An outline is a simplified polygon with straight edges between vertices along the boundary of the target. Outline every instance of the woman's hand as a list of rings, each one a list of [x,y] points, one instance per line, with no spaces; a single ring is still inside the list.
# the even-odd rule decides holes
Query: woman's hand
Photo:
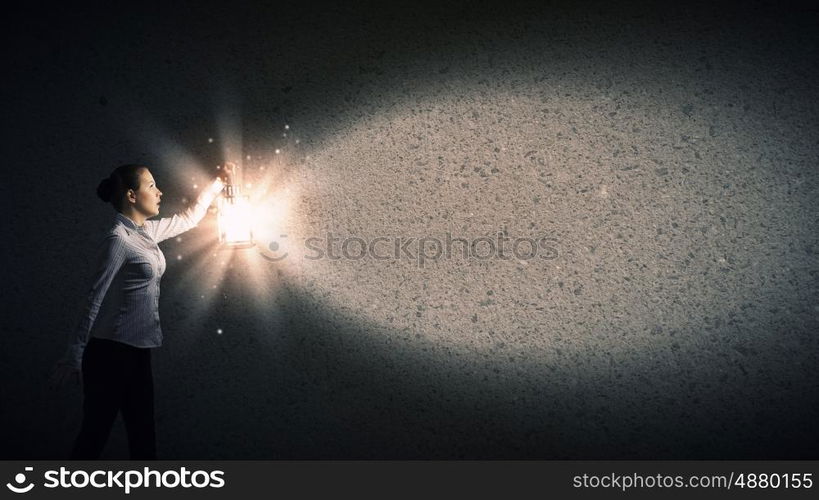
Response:
[[[60,389],[67,385],[75,386],[80,384],[81,369],[77,368],[61,361],[56,364],[54,368],[48,384],[50,389],[55,390]]]

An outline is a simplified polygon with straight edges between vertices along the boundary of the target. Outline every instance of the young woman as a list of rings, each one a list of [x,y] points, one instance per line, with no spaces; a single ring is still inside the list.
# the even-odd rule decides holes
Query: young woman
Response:
[[[71,459],[97,459],[102,452],[117,414],[121,411],[127,431],[131,460],[156,459],[153,384],[150,351],[162,343],[158,306],[160,281],[167,264],[158,243],[193,228],[204,217],[210,204],[223,188],[223,181],[218,178],[200,194],[194,205],[181,214],[157,220],[147,220],[159,214],[162,194],[148,168],[140,165],[124,165],[114,170],[109,177],[100,182],[96,192],[102,200],[112,204],[117,213],[113,225],[103,239],[96,261],[96,270],[81,319],[73,334],[72,342],[65,356],[58,364],[52,379],[52,384],[61,385],[70,379],[78,381],[81,373],[83,384],[83,422],[71,455]]]

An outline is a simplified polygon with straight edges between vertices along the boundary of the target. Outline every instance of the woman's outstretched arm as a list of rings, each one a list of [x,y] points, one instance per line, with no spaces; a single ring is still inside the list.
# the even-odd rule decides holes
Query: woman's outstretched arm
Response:
[[[222,191],[224,184],[220,178],[216,178],[213,182],[200,193],[195,203],[180,214],[177,214],[167,218],[163,218],[153,221],[149,220],[145,222],[144,227],[147,232],[157,243],[175,236],[193,228],[204,218],[211,203],[218,194]]]

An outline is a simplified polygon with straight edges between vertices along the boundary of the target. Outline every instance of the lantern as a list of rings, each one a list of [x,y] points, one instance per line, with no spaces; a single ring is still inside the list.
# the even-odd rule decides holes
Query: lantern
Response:
[[[219,199],[218,216],[219,243],[226,247],[233,248],[246,248],[254,246],[252,230],[253,220],[249,197],[241,194],[241,173],[235,164],[229,163],[225,165],[225,186],[223,196]]]

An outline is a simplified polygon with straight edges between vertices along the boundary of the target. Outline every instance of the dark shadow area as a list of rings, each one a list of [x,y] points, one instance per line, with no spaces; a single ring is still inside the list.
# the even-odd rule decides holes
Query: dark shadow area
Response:
[[[131,127],[122,147],[151,147],[141,142],[146,131],[161,122],[180,145],[202,142],[202,114],[223,111],[240,112],[246,149],[271,150],[283,123],[293,123],[308,133],[311,146],[319,147],[324,136],[338,133],[392,95],[413,95],[413,88],[472,82],[491,83],[499,74],[513,79],[516,73],[541,67],[545,79],[557,71],[590,69],[604,57],[623,61],[629,73],[652,75],[658,57],[674,69],[702,63],[704,76],[730,78],[741,75],[743,65],[750,64],[807,77],[806,70],[815,71],[816,39],[810,31],[818,13],[810,2],[688,2],[671,5],[650,1],[606,2],[602,1],[511,3],[475,0],[455,3],[419,2],[384,5],[376,1],[340,4],[333,2],[279,2],[226,5],[219,2],[171,3],[160,6],[131,5],[126,13],[114,6],[90,5],[42,9],[34,2],[9,13],[4,32],[4,55],[11,78],[4,82],[10,107],[7,117],[20,131],[44,104],[55,104],[60,115],[67,111],[81,117],[92,106],[110,110],[107,126]],[[734,68],[713,66],[708,60],[726,51],[733,55]],[[611,68],[602,66],[595,85],[611,86]],[[514,66],[503,57],[513,54],[528,67]],[[801,62],[799,67],[785,66],[782,58]],[[102,124],[86,123],[89,131]],[[6,140],[35,139],[11,136]]]
[[[95,237],[112,215],[93,198],[95,183],[117,163],[162,161],[150,140],[157,122],[170,132],[169,142],[190,147],[204,166],[221,162],[221,151],[202,145],[216,132],[219,107],[238,107],[245,150],[267,152],[285,142],[279,135],[285,122],[304,138],[299,153],[308,154],[358,122],[394,104],[393,96],[411,99],[418,87],[437,89],[442,97],[472,85],[491,90],[500,80],[540,71],[546,81],[573,67],[593,75],[595,60],[623,61],[626,75],[653,75],[655,60],[666,68],[654,88],[673,88],[675,71],[696,66],[714,82],[718,100],[722,82],[741,83],[750,66],[790,102],[816,102],[819,52],[815,27],[819,11],[808,3],[741,2],[668,4],[660,2],[544,2],[530,6],[478,1],[457,3],[415,2],[397,6],[365,1],[354,6],[297,2],[238,6],[198,2],[136,7],[125,13],[112,6],[19,7],[4,20],[4,144],[11,157],[2,192],[5,276],[0,353],[0,457],[10,459],[64,458],[79,422],[79,392],[50,395],[44,387],[50,368],[61,353],[91,266]],[[701,336],[700,348],[669,343],[674,366],[656,364],[648,353],[622,357],[583,348],[547,355],[500,342],[490,352],[436,343],[409,329],[394,329],[332,307],[271,270],[276,294],[253,296],[239,273],[228,273],[206,315],[182,306],[198,293],[174,287],[185,271],[171,269],[163,281],[163,322],[168,340],[155,359],[160,457],[169,459],[434,458],[544,459],[816,459],[819,383],[816,368],[816,308],[817,288],[802,289],[777,299],[796,308],[769,307],[758,325],[716,324],[706,330],[679,330],[680,337]],[[789,123],[803,150],[816,156],[816,147],[801,140],[815,136],[817,122]],[[799,261],[781,263],[805,269],[816,283],[816,249],[806,246]],[[590,85],[604,92],[613,86],[610,61]],[[754,341],[738,358],[732,339],[739,329]],[[728,53],[734,66],[714,66],[714,55]],[[157,170],[171,183],[173,167],[159,164]],[[815,205],[799,213],[815,226]],[[550,324],[531,324],[532,333],[549,330]],[[573,92],[571,74],[565,88],[548,92]],[[207,247],[185,258],[206,258]],[[774,343],[778,337],[791,339],[786,347]],[[513,65],[503,58],[516,53]]]

